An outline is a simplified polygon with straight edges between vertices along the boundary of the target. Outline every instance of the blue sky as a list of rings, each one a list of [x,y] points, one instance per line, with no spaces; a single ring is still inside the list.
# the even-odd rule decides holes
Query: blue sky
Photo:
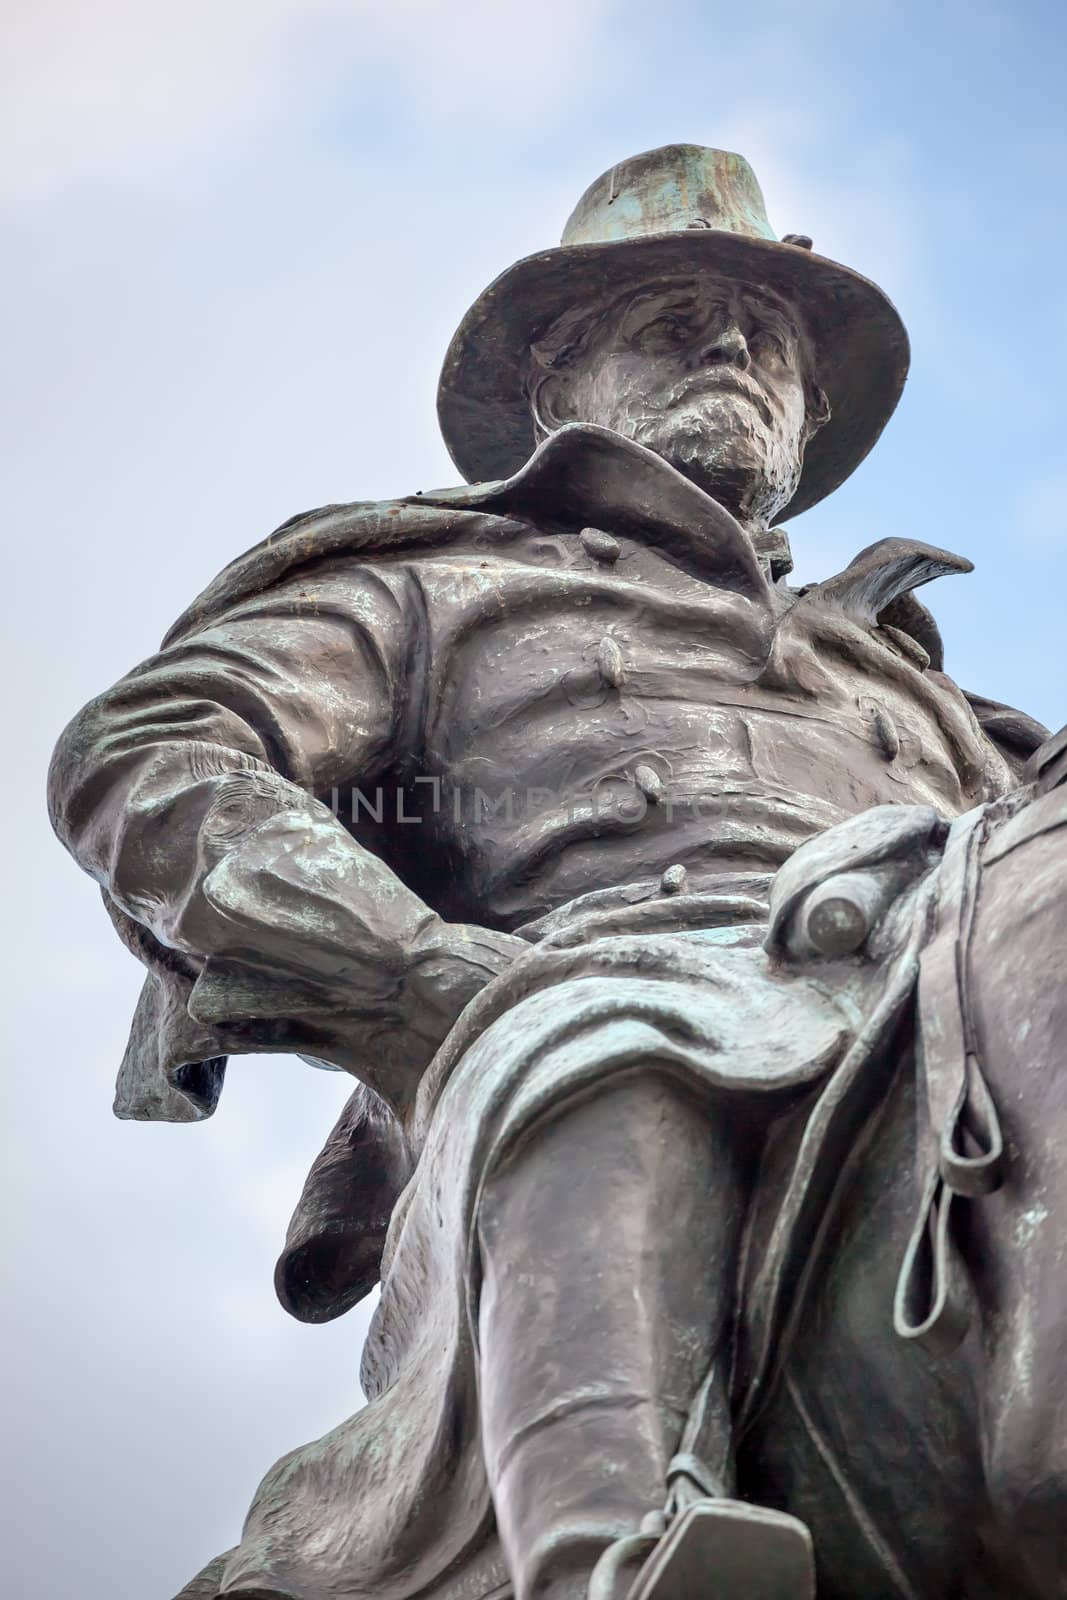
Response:
[[[44,1600],[163,1600],[236,1533],[258,1476],[278,1454],[337,1421],[355,1402],[360,1314],[325,1329],[298,1328],[274,1304],[269,1272],[304,1171],[339,1107],[344,1084],[282,1060],[239,1063],[214,1123],[194,1129],[121,1125],[109,1118],[111,1083],[138,984],[137,969],[110,934],[94,893],[48,836],[41,793],[47,755],[63,723],[87,697],[153,649],[165,626],[219,566],[293,512],[324,501],[412,492],[454,479],[433,419],[435,376],[450,333],[469,302],[504,265],[556,239],[574,200],[594,176],[624,156],[675,139],[739,149],[756,166],[777,231],[812,233],[816,247],[877,279],[898,303],[913,338],[913,372],[900,409],[874,454],[845,487],[790,528],[801,577],[826,576],[875,538],[905,534],[972,556],[977,572],[928,590],[957,680],[1059,726],[1067,715],[1062,615],[1067,547],[1067,478],[1062,419],[1066,336],[1063,91],[1066,25],[1053,4],[678,3],[283,0],[16,2],[7,10],[0,118],[0,209],[9,598],[8,1010],[8,1395],[7,1571],[12,1590]]]

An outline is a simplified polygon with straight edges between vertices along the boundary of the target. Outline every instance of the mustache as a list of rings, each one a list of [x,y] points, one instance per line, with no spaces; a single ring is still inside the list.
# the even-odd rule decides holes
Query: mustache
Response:
[[[663,396],[662,409],[668,410],[681,403],[705,395],[727,392],[737,394],[752,403],[766,426],[771,427],[774,422],[770,401],[764,390],[745,373],[734,367],[724,367],[706,369],[677,384]]]

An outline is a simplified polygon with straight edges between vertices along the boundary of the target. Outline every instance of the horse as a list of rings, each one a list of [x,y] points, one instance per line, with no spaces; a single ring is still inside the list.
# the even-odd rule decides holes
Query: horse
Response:
[[[996,1182],[942,1198],[942,1214],[925,1219],[942,1237],[924,1242],[944,1257],[926,1264],[955,1278],[956,1325],[940,1340],[919,1322],[908,1323],[899,1291],[900,1270],[914,1238],[916,1197],[924,1192],[922,1042],[942,1027],[949,996],[920,982],[916,1017],[906,1018],[901,1038],[918,1037],[919,1051],[905,1045],[888,1094],[845,1172],[821,1255],[770,1395],[745,1434],[738,1467],[742,1494],[801,1517],[813,1534],[820,1600],[1060,1600],[1067,1590],[1067,1094],[1067,983],[1067,788],[1061,786],[1035,798],[987,833],[975,877],[969,926],[951,942],[966,960],[961,1022],[989,1093],[982,1112],[1000,1124],[984,1159]],[[964,1163],[984,1164],[976,1142],[963,1152]]]

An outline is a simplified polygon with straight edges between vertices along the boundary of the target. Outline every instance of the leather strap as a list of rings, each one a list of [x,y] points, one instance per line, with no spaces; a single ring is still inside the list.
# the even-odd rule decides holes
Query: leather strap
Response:
[[[894,1306],[894,1328],[898,1335],[943,1355],[958,1347],[970,1323],[970,1291],[952,1235],[953,1206],[958,1199],[973,1199],[992,1192],[1003,1182],[1003,1140],[997,1111],[982,1070],[969,995],[971,941],[981,879],[981,855],[987,826],[984,806],[957,820],[952,826],[939,873],[936,933],[921,957],[919,987],[919,1053],[921,1090],[919,1167],[925,1188],[899,1276]]]

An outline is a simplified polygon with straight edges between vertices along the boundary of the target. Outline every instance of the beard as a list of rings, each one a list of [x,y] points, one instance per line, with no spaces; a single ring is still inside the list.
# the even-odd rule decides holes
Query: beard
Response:
[[[793,497],[801,474],[804,441],[792,430],[774,425],[773,414],[734,393],[710,391],[682,398],[666,397],[664,406],[651,406],[647,396],[635,396],[620,407],[618,416],[608,425],[658,454],[741,520],[766,527]]]

